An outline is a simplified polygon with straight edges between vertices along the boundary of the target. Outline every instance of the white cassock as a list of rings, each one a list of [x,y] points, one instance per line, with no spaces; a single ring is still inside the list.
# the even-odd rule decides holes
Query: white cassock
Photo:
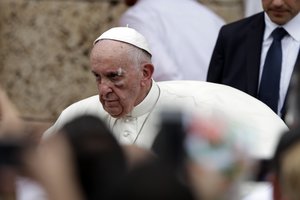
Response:
[[[66,108],[61,114],[53,126],[48,129],[43,135],[44,139],[53,134],[69,121],[81,115],[92,115],[97,116],[105,121],[117,139],[122,144],[134,144],[150,150],[156,136],[160,129],[160,115],[162,111],[169,109],[175,109],[187,112],[195,112],[205,116],[214,116],[218,115],[226,118],[229,123],[242,125],[255,138],[253,145],[250,151],[255,158],[260,159],[268,159],[272,157],[279,138],[282,133],[288,130],[288,128],[281,118],[276,114],[267,106],[255,98],[247,94],[229,86],[201,81],[173,81],[157,82],[153,81],[152,88],[144,100],[138,105],[127,116],[117,119],[110,116],[103,108],[99,100],[99,96],[97,95],[84,99],[73,104]],[[241,198],[239,199],[252,199],[258,196],[266,196],[270,197],[270,184],[266,187],[254,182],[250,187],[243,184]]]
[[[153,81],[152,87],[147,97],[126,116],[118,119],[111,117],[108,113],[104,111],[97,95],[84,99],[73,104],[66,108],[61,114],[53,126],[48,129],[44,135],[45,139],[58,130],[65,124],[71,120],[81,115],[92,115],[97,116],[104,120],[111,129],[119,142],[123,144],[135,144],[145,148],[150,149],[153,142],[160,128],[160,113],[168,108],[173,109],[181,109],[187,111],[195,111],[207,116],[213,116],[216,114],[224,116],[232,123],[241,124],[252,133],[255,135],[255,142],[251,153],[258,158],[268,158],[272,157],[280,135],[288,129],[284,122],[269,107],[247,94],[231,87],[213,83],[197,81],[173,81],[157,82]],[[18,188],[18,199],[43,199],[48,199],[41,186],[20,179],[17,184]],[[269,183],[263,184],[253,183],[249,188],[249,184],[245,185],[242,192],[241,199],[249,200],[256,199],[263,196],[263,199],[271,199],[271,187]]]
[[[267,106],[251,96],[234,88],[224,85],[199,81],[171,81],[157,82],[153,81],[152,87],[149,93],[143,101],[133,109],[133,111],[124,117],[116,119],[110,116],[103,108],[99,100],[99,96],[97,95],[84,99],[73,104],[66,108],[61,114],[53,126],[48,129],[44,134],[44,138],[60,129],[64,124],[78,116],[90,114],[97,116],[104,120],[113,132],[114,135],[121,144],[135,144],[146,149],[150,149],[159,130],[160,126],[160,113],[168,108],[171,109],[178,109],[186,111],[198,112],[206,116],[221,115],[227,118],[228,122],[241,124],[255,135],[255,147],[251,150],[255,157],[264,158],[268,158],[272,157],[274,149],[281,134],[288,129],[285,123]]]

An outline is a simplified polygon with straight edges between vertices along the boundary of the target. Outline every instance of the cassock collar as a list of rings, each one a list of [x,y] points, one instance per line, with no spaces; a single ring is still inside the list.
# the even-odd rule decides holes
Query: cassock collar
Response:
[[[159,88],[157,84],[154,80],[152,80],[152,84],[151,88],[149,92],[145,98],[141,103],[134,107],[134,109],[126,116],[129,117],[138,117],[143,115],[149,112],[153,109],[155,105],[158,100],[160,91],[159,92]]]

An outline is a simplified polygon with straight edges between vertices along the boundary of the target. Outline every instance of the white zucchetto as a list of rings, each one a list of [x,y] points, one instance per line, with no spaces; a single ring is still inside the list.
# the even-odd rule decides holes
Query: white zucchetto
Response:
[[[124,42],[132,45],[144,50],[150,54],[151,55],[152,55],[148,44],[144,36],[135,30],[135,29],[127,27],[115,27],[108,30],[103,33],[95,40],[93,44],[95,45],[98,41],[105,39],[114,40]]]

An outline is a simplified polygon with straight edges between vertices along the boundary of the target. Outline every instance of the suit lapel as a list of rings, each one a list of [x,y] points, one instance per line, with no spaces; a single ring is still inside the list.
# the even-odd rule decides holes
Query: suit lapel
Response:
[[[246,40],[246,45],[247,49],[245,53],[246,53],[246,63],[247,83],[247,93],[255,97],[257,97],[257,92],[259,76],[259,72],[261,56],[262,44],[265,26],[264,19],[264,14],[263,12],[257,15],[257,16],[249,27],[249,31]]]

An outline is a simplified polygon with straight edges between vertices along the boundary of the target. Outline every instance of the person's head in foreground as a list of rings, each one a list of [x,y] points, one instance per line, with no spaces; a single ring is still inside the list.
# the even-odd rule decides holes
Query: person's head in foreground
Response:
[[[294,200],[299,199],[300,193],[299,186],[300,188],[300,156],[299,158],[300,150],[300,133],[299,129],[295,129],[289,131],[282,135],[278,143],[273,160],[274,173],[270,176],[273,184],[274,189],[273,196],[274,200]]]
[[[79,179],[79,183],[87,199],[98,199],[105,198],[122,178],[125,174],[127,170],[127,165],[125,155],[122,148],[118,143],[111,133],[111,132],[103,121],[96,117],[87,115],[78,117],[68,123],[62,128],[62,132],[66,137],[70,144],[74,157],[74,161],[75,170]]]

